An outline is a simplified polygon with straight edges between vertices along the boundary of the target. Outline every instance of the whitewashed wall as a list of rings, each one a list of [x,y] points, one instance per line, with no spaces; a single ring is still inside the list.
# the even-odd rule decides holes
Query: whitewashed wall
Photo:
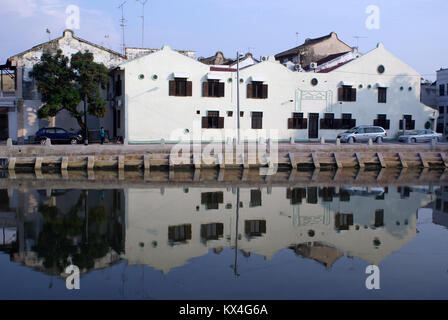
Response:
[[[291,71],[271,57],[266,61],[241,70],[240,77],[245,82],[240,85],[241,109],[245,113],[241,120],[241,129],[248,129],[249,134],[258,135],[260,130],[251,130],[251,111],[263,111],[263,129],[278,130],[278,138],[283,141],[292,137],[298,140],[308,140],[308,130],[287,130],[287,119],[291,117],[293,112],[303,112],[308,119],[308,113],[319,113],[322,119],[325,112],[334,113],[335,118],[341,118],[341,113],[351,113],[358,125],[372,125],[378,114],[387,114],[390,124],[389,136],[394,136],[398,133],[399,121],[404,114],[411,114],[417,128],[423,128],[426,121],[432,118],[437,118],[437,112],[420,103],[420,75],[386,50],[380,43],[377,48],[329,73],[301,73]],[[200,127],[202,117],[206,115],[207,110],[220,112],[220,116],[225,116],[224,129],[199,129],[203,133],[202,140],[209,141],[212,135],[217,135],[222,138],[235,137],[236,119],[236,73],[221,72],[225,86],[225,97],[221,98],[202,97],[202,83],[210,71],[208,66],[173,51],[165,46],[162,50],[125,63],[120,66],[124,71],[125,113],[127,130],[126,139],[128,143],[143,143],[164,140],[175,141],[189,138],[190,134],[184,134],[186,128],[192,133],[195,123]],[[182,72],[190,74],[189,81],[193,82],[193,97],[177,97],[169,96],[169,82],[173,77],[173,72]],[[262,77],[268,85],[268,99],[247,99],[246,85],[251,82],[252,77]],[[351,82],[357,90],[357,102],[338,102],[337,91],[343,81]],[[378,103],[377,83],[388,86],[387,103],[382,104]],[[327,96],[329,100],[303,100],[299,98],[308,93],[321,93]],[[319,137],[334,139],[340,130],[319,130]],[[376,69],[382,64],[386,70],[384,74],[379,74]],[[318,79],[318,85],[312,86],[310,81],[314,78]],[[226,111],[233,111],[233,117],[227,117]],[[139,79],[140,74],[144,74],[144,80]],[[158,76],[157,80],[152,79],[153,74]],[[230,133],[225,129],[233,129]]]

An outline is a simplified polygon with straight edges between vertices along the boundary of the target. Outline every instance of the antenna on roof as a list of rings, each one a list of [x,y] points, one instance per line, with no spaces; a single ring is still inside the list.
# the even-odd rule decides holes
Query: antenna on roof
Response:
[[[352,37],[356,39],[356,46],[359,50],[359,39],[367,38],[369,37],[361,36],[354,36]]]
[[[120,20],[120,25],[122,29],[122,49],[124,55],[125,53],[125,47],[126,49],[125,40],[125,28],[127,20],[124,17],[124,5],[126,4],[127,0],[126,0],[117,8],[122,10],[122,17]]]
[[[296,32],[296,43],[298,46],[299,42],[299,32]]]
[[[142,4],[142,16],[140,16],[142,19],[142,48],[144,48],[144,36],[145,18],[145,6],[148,1],[149,0],[135,0],[138,2],[141,4]]]
[[[51,41],[51,32],[47,27],[46,31],[47,35],[48,33],[49,41]]]

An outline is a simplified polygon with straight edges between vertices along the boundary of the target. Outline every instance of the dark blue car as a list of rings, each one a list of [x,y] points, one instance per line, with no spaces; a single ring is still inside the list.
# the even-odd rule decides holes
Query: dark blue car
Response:
[[[41,142],[39,143],[44,144],[46,139],[50,139],[52,143],[63,143],[78,144],[83,140],[81,135],[69,132],[62,128],[54,127],[48,127],[46,128],[42,128],[37,131],[35,135],[35,140]]]

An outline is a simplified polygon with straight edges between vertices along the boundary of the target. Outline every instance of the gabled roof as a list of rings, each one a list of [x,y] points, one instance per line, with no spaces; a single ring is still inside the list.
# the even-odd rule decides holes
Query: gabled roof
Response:
[[[207,58],[201,57],[198,58],[198,61],[208,65],[218,65],[227,64],[232,61],[232,59],[226,58],[225,59],[223,52],[219,51],[213,56]]]
[[[351,60],[340,63],[332,67],[321,70],[316,73],[328,73],[348,63],[354,60],[355,59],[351,59]]]
[[[63,32],[62,36],[52,40],[42,43],[31,48],[27,50],[12,56],[7,60],[9,60],[23,55],[27,53],[32,51],[36,51],[42,49],[45,45],[52,44],[57,44],[61,39],[65,38],[67,33],[71,33],[71,37],[81,42],[105,51],[118,56],[126,60],[126,56],[119,53],[110,49],[106,48],[78,37],[76,37],[74,31],[70,30],[71,29],[67,29]]]
[[[293,48],[282,52],[275,55],[275,58],[278,59],[292,55],[296,55],[299,54],[300,49],[302,49],[313,45],[330,39],[334,37],[339,41],[349,47],[351,46],[349,46],[338,38],[336,33],[334,32],[329,33],[331,34],[317,38],[312,39],[308,38],[305,41],[302,45]]]

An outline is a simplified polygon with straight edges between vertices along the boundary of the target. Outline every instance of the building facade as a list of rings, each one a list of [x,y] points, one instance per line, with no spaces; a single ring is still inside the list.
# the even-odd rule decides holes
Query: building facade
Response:
[[[395,137],[401,129],[404,117],[407,130],[422,129],[427,126],[433,126],[438,115],[437,111],[420,103],[420,75],[380,45],[369,52],[319,71],[299,72],[291,70],[272,57],[241,70],[238,82],[234,68],[218,68],[204,64],[176,52],[166,46],[161,50],[121,64],[115,76],[121,79],[121,94],[116,96],[116,104],[120,106],[120,126],[117,130],[127,143],[150,143],[159,142],[163,139],[168,142],[199,140],[204,141],[227,141],[237,136],[237,116],[245,141],[256,140],[276,131],[270,138],[281,142],[293,139],[298,141],[322,138],[329,140],[336,138],[337,133],[358,125],[379,125],[386,129],[389,137]],[[236,112],[238,84],[240,95],[240,115]]]

